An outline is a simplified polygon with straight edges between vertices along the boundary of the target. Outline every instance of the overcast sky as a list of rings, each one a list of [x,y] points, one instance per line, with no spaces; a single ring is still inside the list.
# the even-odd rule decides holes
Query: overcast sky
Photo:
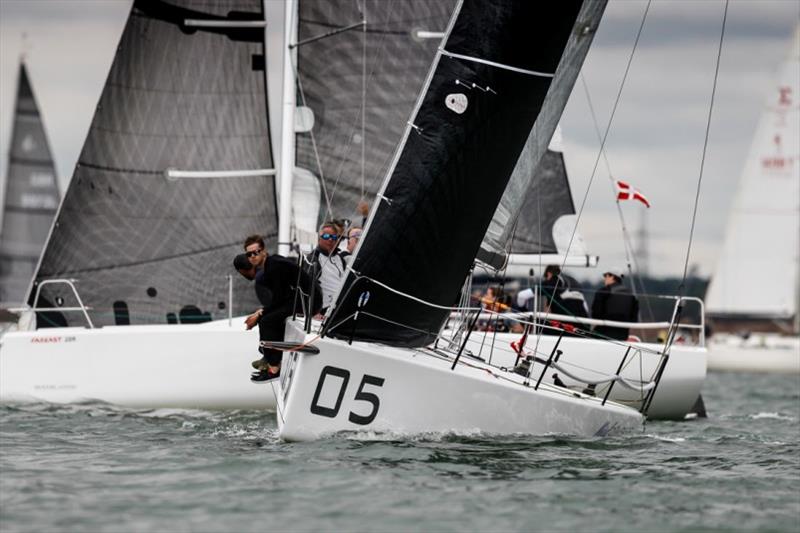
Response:
[[[607,153],[613,173],[645,192],[653,206],[648,210],[636,202],[623,205],[624,216],[634,239],[645,216],[649,230],[649,262],[651,273],[676,276],[682,273],[698,176],[724,7],[723,0],[657,0],[652,3],[607,142]],[[30,76],[45,122],[63,191],[79,154],[129,9],[129,0],[0,0],[0,173],[5,176],[19,55],[25,49]],[[792,34],[800,19],[800,0],[732,0],[730,4],[691,261],[704,275],[712,274],[723,236],[726,218],[756,124],[780,63],[788,54]],[[647,2],[636,0],[611,0],[582,71],[602,129],[607,124]],[[589,252],[601,257],[601,265],[623,264],[624,256],[620,225],[605,165],[600,163],[579,226]],[[580,79],[562,118],[566,160],[576,206],[581,207],[599,146]]]

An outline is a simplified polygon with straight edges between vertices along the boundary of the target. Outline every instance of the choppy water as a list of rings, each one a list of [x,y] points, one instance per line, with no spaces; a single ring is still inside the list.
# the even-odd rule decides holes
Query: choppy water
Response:
[[[351,435],[313,443],[289,444],[277,440],[275,416],[256,412],[135,411],[94,404],[75,406],[32,405],[0,408],[0,531],[95,531],[432,530],[631,530],[800,530],[800,382],[796,376],[711,374],[703,391],[711,418],[684,422],[650,422],[643,433],[614,438],[512,437],[438,435],[421,438]]]

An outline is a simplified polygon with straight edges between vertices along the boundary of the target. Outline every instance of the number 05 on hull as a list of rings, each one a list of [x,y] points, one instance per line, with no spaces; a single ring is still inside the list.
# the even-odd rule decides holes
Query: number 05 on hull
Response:
[[[451,370],[454,356],[425,349],[398,348],[356,341],[351,345],[341,340],[322,338],[313,343],[321,352],[314,355],[292,352],[285,353],[280,382],[275,384],[280,436],[287,441],[307,441],[344,431],[369,431],[399,434],[480,432],[494,434],[565,434],[590,436],[631,431],[641,427],[643,419],[638,412],[630,408],[577,393],[542,383],[537,390],[535,378],[525,385],[525,377],[486,366],[478,361],[464,360]],[[287,325],[286,340],[306,340],[301,323],[289,321]]]

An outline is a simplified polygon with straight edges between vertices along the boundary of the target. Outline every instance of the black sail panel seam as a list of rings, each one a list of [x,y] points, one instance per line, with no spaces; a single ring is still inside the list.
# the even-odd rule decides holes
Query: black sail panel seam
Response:
[[[59,276],[65,277],[75,274],[81,274],[120,268],[132,267],[158,263],[181,258],[220,250],[234,246],[242,245],[240,240],[235,241],[203,249],[187,251],[179,254],[134,262],[122,263],[110,265],[104,265],[77,270],[59,272]],[[276,237],[276,233],[265,234],[264,237]],[[47,277],[48,273],[40,272],[40,277]]]

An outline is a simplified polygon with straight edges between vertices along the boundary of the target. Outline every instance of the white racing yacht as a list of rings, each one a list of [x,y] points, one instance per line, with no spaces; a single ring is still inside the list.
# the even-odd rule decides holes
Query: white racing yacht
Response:
[[[407,433],[464,432],[601,435],[640,428],[644,418],[639,410],[559,386],[543,383],[532,374],[503,371],[441,343],[440,332],[457,301],[484,236],[523,150],[540,159],[546,150],[605,7],[605,2],[564,2],[544,7],[531,2],[504,0],[487,11],[481,2],[466,0],[457,5],[407,127],[387,173],[343,286],[317,335],[296,320],[287,321],[287,340],[297,344],[286,349],[280,379],[271,381],[277,400],[280,437],[289,440],[311,440],[340,431],[373,431]],[[651,398],[668,358],[662,358],[656,379],[643,387]]]

